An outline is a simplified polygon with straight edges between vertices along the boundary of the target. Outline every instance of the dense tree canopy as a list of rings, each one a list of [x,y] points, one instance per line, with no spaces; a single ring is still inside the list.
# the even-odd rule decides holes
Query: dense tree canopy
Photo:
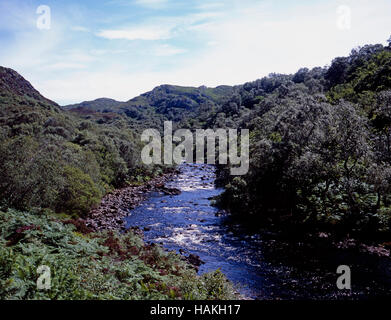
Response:
[[[247,127],[251,129],[251,165],[249,174],[240,178],[227,175],[225,168],[220,168],[220,179],[226,186],[226,190],[220,200],[220,204],[243,217],[247,216],[263,225],[295,226],[297,230],[304,228],[318,228],[344,234],[353,233],[369,236],[380,235],[379,231],[389,233],[391,229],[390,184],[391,180],[390,145],[391,70],[390,65],[391,49],[380,45],[368,45],[351,51],[350,57],[337,57],[328,68],[301,69],[292,76],[273,75],[244,85],[220,110],[225,113],[223,118],[213,117],[213,123],[217,125],[224,123],[229,126]]]
[[[125,116],[116,114],[108,118],[103,118],[99,115],[87,119],[74,113],[64,112],[59,106],[43,97],[25,80],[15,72],[9,69],[1,68],[0,97],[0,122],[1,126],[0,143],[0,199],[6,205],[20,209],[35,207],[49,208],[58,212],[77,215],[84,215],[95,205],[99,203],[102,196],[114,188],[118,188],[132,182],[161,172],[161,168],[146,168],[140,161],[141,143]]]

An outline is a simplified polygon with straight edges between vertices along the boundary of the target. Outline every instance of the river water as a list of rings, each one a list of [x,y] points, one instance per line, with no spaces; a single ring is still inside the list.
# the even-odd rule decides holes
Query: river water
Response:
[[[260,235],[234,222],[226,215],[221,215],[218,209],[211,205],[211,198],[220,194],[224,190],[214,187],[215,175],[214,167],[209,165],[184,164],[180,167],[181,173],[165,186],[182,190],[181,195],[166,195],[156,192],[150,194],[146,201],[131,211],[126,220],[126,226],[145,228],[145,242],[162,243],[166,249],[198,255],[205,263],[199,268],[199,273],[220,269],[243,296],[253,299],[306,299],[363,298],[390,293],[391,283],[384,281],[384,270],[379,271],[378,262],[356,268],[359,280],[352,291],[341,291],[336,288],[336,267],[346,262],[345,257],[351,265],[357,264],[357,257],[347,257],[333,254],[323,259],[295,256],[289,260],[281,259],[281,251],[274,255],[266,254],[269,243]],[[380,272],[380,276],[374,278],[374,275]]]

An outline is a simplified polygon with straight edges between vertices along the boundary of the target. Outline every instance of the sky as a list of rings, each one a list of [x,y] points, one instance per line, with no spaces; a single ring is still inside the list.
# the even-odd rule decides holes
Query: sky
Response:
[[[161,84],[170,84],[188,86],[202,86],[235,85],[258,79],[271,73],[295,73],[300,67],[329,66],[334,57],[348,55],[353,48],[367,44],[384,43],[391,37],[391,0],[169,0],[55,0],[0,0],[0,65],[16,70],[46,97],[62,105],[105,97],[126,101]]]

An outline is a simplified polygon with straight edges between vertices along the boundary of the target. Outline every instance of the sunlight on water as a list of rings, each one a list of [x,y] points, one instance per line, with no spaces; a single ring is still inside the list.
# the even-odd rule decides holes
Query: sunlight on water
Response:
[[[254,297],[258,296],[259,287],[263,282],[262,275],[253,268],[259,268],[257,254],[251,244],[244,242],[226,227],[223,222],[225,218],[217,215],[218,209],[212,206],[209,199],[220,194],[223,190],[215,188],[214,183],[215,175],[213,166],[207,165],[189,165],[183,164],[181,168],[181,174],[165,185],[169,188],[176,188],[182,191],[181,195],[170,196],[154,194],[142,205],[132,211],[130,216],[126,219],[128,227],[134,226],[147,227],[149,232],[145,232],[145,240],[150,242],[161,243],[169,250],[179,251],[181,249],[188,253],[197,254],[205,263],[200,268],[200,273],[221,269],[229,279],[238,285],[239,291],[248,296]]]

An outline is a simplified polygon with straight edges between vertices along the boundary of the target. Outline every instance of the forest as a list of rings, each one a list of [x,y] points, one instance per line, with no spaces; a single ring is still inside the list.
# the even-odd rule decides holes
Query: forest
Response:
[[[368,45],[353,49],[348,57],[336,57],[328,67],[304,68],[291,75],[275,74],[239,86],[201,87],[197,88],[163,85],[126,102],[104,98],[63,107],[45,98],[26,80],[14,70],[0,66],[0,299],[233,299],[235,291],[220,271],[200,275],[178,256],[144,242],[136,232],[121,233],[110,231],[98,232],[87,227],[84,222],[105,196],[124,187],[143,184],[172,171],[172,167],[161,165],[144,165],[139,157],[143,146],[139,136],[145,128],[156,128],[162,131],[164,121],[173,121],[175,128],[203,129],[230,128],[250,130],[250,163],[248,175],[231,176],[227,165],[217,165],[217,183],[225,190],[216,200],[216,206],[225,210],[240,221],[254,225],[261,230],[272,230],[293,238],[300,238],[309,233],[328,233],[330,240],[348,238],[391,244],[391,37],[387,45]],[[57,263],[55,289],[48,292],[35,291],[36,265],[53,263]]]
[[[243,178],[232,178],[223,173],[225,168],[221,169],[221,182],[227,186],[220,203],[234,212],[244,215],[259,222],[274,225],[303,233],[311,229],[327,231],[338,236],[349,234],[367,239],[375,238],[390,239],[390,204],[389,200],[390,186],[390,127],[388,111],[391,100],[390,82],[391,60],[390,46],[369,45],[353,50],[349,56],[334,59],[328,68],[301,69],[292,76],[274,74],[266,78],[246,84],[237,91],[228,102],[223,105],[220,113],[210,119],[211,125],[236,125],[250,129],[252,137],[249,174]]]

